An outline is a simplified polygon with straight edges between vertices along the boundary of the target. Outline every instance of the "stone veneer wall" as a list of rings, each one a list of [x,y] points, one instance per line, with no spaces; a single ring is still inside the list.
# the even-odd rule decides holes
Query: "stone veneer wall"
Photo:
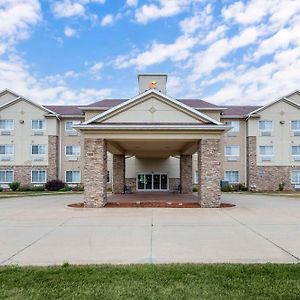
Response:
[[[177,189],[180,184],[180,178],[169,178],[169,190],[172,191]]]
[[[278,190],[279,184],[284,182],[285,184],[284,190],[294,190],[294,189],[291,183],[291,172],[294,170],[300,170],[300,166],[257,166],[257,148],[256,137],[252,136],[247,137],[247,183],[248,187],[256,187],[256,191],[274,191]]]
[[[37,165],[31,166],[25,165],[15,166],[9,165],[0,167],[0,170],[12,170],[14,173],[14,181],[18,182],[22,185],[31,185],[31,170],[42,170],[47,172],[47,181],[51,180],[58,179],[58,136],[48,136],[48,165]]]
[[[181,155],[180,158],[180,177],[181,193],[184,194],[189,194],[193,192],[193,182],[192,163],[192,155]]]
[[[199,177],[198,194],[200,203],[202,207],[219,207],[221,203],[221,192],[220,188],[221,172],[221,161],[220,140],[216,139],[203,139],[199,141],[198,148],[198,163]]]
[[[102,139],[92,138],[84,138],[84,182],[85,186],[84,193],[84,203],[85,207],[103,207],[107,202],[107,145],[106,140]]]
[[[112,190],[114,194],[122,194],[124,193],[125,177],[125,155],[115,155],[114,153],[113,158],[113,179],[112,184],[113,182]]]
[[[131,187],[131,191],[134,192],[136,191],[136,178],[125,178],[125,184],[129,187]],[[169,178],[169,190],[171,191],[175,188],[177,188],[180,183],[180,178]]]

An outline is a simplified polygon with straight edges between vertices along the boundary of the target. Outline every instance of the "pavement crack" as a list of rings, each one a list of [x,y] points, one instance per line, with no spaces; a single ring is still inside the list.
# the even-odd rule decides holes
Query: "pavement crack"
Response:
[[[226,212],[225,213],[235,221],[249,230],[273,245],[290,256],[292,257],[299,262],[300,262],[300,258],[297,256],[293,254],[281,246],[274,242],[270,239],[265,236],[252,228],[246,224],[240,221],[231,215]]]
[[[69,219],[61,223],[57,226],[51,230],[42,235],[38,238],[33,241],[24,247],[13,254],[9,257],[0,262],[0,265],[2,265],[6,263],[24,251],[38,242],[44,238],[52,233],[60,227],[62,227]]]

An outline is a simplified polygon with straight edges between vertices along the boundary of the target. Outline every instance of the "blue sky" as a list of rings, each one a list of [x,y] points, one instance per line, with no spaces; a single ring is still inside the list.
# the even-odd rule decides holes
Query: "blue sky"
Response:
[[[165,0],[64,0],[58,1],[48,0],[1,0],[0,8],[0,89],[9,88],[35,101],[45,104],[78,104],[90,103],[104,98],[133,97],[137,92],[137,74],[143,72],[162,72],[169,74],[168,91],[169,96],[185,98],[202,98],[218,104],[263,104],[299,88],[300,64],[300,0],[251,0],[247,1]]]

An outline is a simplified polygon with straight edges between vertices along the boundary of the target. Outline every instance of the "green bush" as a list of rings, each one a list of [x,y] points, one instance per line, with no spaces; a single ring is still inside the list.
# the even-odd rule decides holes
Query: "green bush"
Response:
[[[59,191],[62,192],[72,191],[72,187],[66,185],[65,187],[60,189]]]
[[[4,191],[3,190],[3,189],[0,185],[0,192]]]
[[[197,187],[193,187],[193,192],[198,192],[198,188]]]
[[[285,182],[283,182],[278,185],[278,189],[279,191],[283,191],[285,186]]]
[[[107,192],[112,192],[112,187],[107,187]]]
[[[9,186],[12,191],[17,191],[20,186],[20,183],[18,182],[11,182],[13,183],[9,183]]]
[[[221,191],[224,192],[232,192],[233,190],[231,185],[224,185],[226,186],[221,187]]]
[[[66,186],[66,184],[60,180],[50,180],[52,181],[48,181],[45,185],[45,189],[49,191],[58,191]]]
[[[30,187],[30,191],[37,191],[35,192],[40,191],[45,191],[45,187],[42,185],[40,186],[32,186]]]
[[[78,191],[76,192],[80,191],[84,191],[84,186],[82,185],[77,185],[73,187],[72,186],[72,191]]]

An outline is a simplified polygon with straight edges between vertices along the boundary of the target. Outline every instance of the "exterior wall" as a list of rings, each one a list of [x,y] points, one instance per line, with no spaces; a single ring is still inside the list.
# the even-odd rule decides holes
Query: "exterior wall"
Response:
[[[259,118],[251,118],[248,122],[248,136],[257,136],[257,154],[258,152],[259,146],[271,145],[273,146],[274,154],[271,161],[263,162],[258,154],[257,157],[257,165],[262,166],[290,166],[288,165],[300,166],[300,161],[293,161],[291,153],[291,145],[300,145],[300,136],[294,136],[290,125],[292,120],[299,120],[300,118],[299,109],[288,104],[282,101],[270,107],[259,113]],[[258,125],[259,120],[273,120],[273,128],[271,136],[261,136]],[[282,120],[284,124],[280,124]]]
[[[295,92],[295,93],[288,97],[288,99],[289,99],[294,102],[298,104],[299,106],[300,104],[300,92]]]
[[[85,111],[85,121],[87,121],[100,114],[103,112],[104,112],[104,110],[102,111],[97,110],[93,111],[92,111],[88,110],[90,111]]]
[[[210,110],[204,110],[198,109],[199,112],[201,112],[206,115],[212,118],[217,121],[220,121],[220,111]]]
[[[230,132],[228,135],[228,132],[223,134],[220,142],[221,152],[221,177],[223,181],[225,176],[225,171],[239,171],[240,177],[240,183],[246,184],[246,127],[246,123],[245,119],[238,119],[222,118],[222,122],[231,121],[239,121],[239,132],[237,132],[236,136],[230,136]],[[236,161],[231,161],[232,157],[225,156],[225,146],[240,146],[240,155],[235,157]]]
[[[300,170],[300,166],[261,166],[257,165],[257,144],[257,137],[247,137],[247,144],[248,168],[247,172],[248,174],[248,185],[249,187],[258,191],[274,191],[278,190],[280,184],[285,183],[284,190],[293,190],[294,188],[291,183],[291,172],[294,170]]]
[[[13,100],[19,96],[17,96],[9,92],[7,92],[1,95],[0,96],[0,106],[1,106]]]
[[[184,194],[191,194],[193,191],[193,186],[192,159],[192,155],[181,155],[180,160],[180,177],[181,193]]]

